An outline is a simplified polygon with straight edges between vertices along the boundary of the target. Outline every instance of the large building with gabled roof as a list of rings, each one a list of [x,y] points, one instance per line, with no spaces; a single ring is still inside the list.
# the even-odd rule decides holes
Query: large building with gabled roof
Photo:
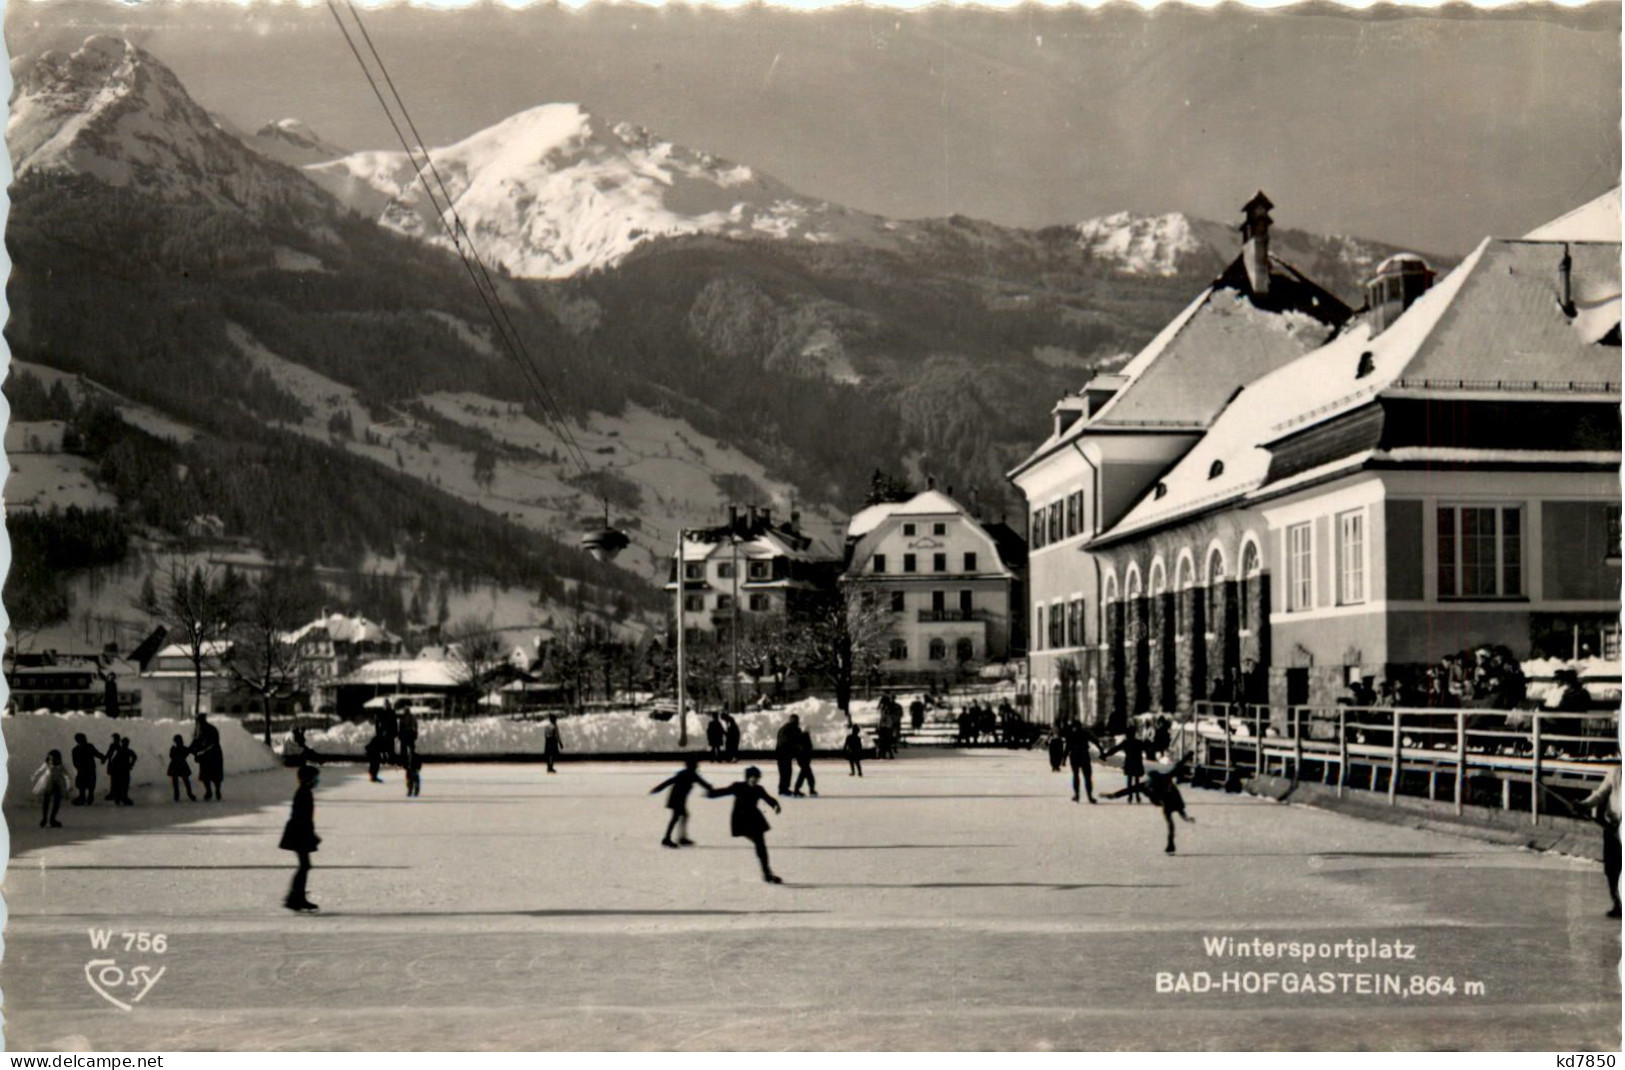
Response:
[[[1256,702],[1329,704],[1350,678],[1405,680],[1449,653],[1484,646],[1507,646],[1517,655],[1568,655],[1581,648],[1617,657],[1620,571],[1620,264],[1618,190],[1519,239],[1487,239],[1442,280],[1418,257],[1396,256],[1377,268],[1364,308],[1326,344],[1246,384],[1198,439],[1147,486],[1125,511],[1083,542],[1079,573],[1103,576],[1097,712],[1108,717],[1160,709],[1185,709],[1233,677]]]

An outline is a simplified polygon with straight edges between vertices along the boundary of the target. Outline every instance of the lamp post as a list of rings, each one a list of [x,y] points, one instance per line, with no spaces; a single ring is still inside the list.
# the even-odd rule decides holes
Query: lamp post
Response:
[[[676,584],[675,624],[676,630],[677,711],[679,722],[679,748],[686,748],[688,740],[687,733],[687,711],[685,641],[686,624],[685,613],[686,563],[683,555],[688,531],[680,528],[678,532],[675,574]]]

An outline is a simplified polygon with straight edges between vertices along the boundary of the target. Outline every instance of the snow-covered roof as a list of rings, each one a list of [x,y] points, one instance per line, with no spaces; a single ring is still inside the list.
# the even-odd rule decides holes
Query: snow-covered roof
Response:
[[[747,538],[742,538],[738,544],[738,555],[744,559],[782,557],[805,561],[828,560],[835,556],[829,548],[818,540],[803,536],[799,545],[776,528],[770,526]],[[727,548],[730,556],[734,552],[729,539],[719,536],[707,537],[710,533],[689,533],[683,543],[682,555],[685,562],[697,562],[709,559],[722,548]]]
[[[968,514],[964,507],[948,495],[934,489],[928,489],[905,501],[876,503],[861,510],[850,519],[847,530],[848,539],[860,538],[877,527],[888,518],[896,516],[947,515]]]
[[[1621,187],[1616,187],[1600,196],[1529,232],[1525,239],[1543,241],[1620,242],[1622,230],[1621,217]]]
[[[325,631],[329,639],[335,642],[360,643],[390,643],[399,642],[399,638],[379,624],[359,615],[351,616],[335,613],[310,622],[285,636],[289,643],[299,643],[319,631]]]
[[[231,651],[233,645],[230,640],[206,640],[199,647],[204,659],[223,657]],[[156,658],[163,659],[191,659],[193,649],[187,644],[176,643],[165,646],[157,653]]]
[[[1557,389],[1617,395],[1621,376],[1619,350],[1590,343],[1559,306],[1557,265],[1564,243],[1488,239],[1374,339],[1369,320],[1361,319],[1328,344],[1247,385],[1196,444],[1100,541],[1109,541],[1247,496],[1263,487],[1272,455],[1264,444],[1372,402],[1378,395],[1430,396],[1438,392],[1492,392],[1498,397],[1513,397],[1522,392],[1553,398]],[[1599,305],[1619,293],[1619,245],[1571,246],[1573,290],[1577,305]],[[1374,452],[1356,452],[1298,477],[1320,476],[1373,459]]]
[[[364,664],[351,673],[330,682],[327,686],[386,686],[448,688],[460,686],[462,682],[459,666],[451,660],[418,657],[409,659],[381,659]]]

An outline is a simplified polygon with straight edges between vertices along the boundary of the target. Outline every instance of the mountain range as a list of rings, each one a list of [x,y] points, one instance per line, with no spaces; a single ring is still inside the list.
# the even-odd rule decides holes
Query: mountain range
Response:
[[[989,513],[1020,509],[1001,473],[1044,435],[1049,401],[1143,344],[1237,253],[1233,227],[1179,215],[1107,217],[1028,231],[965,218],[893,220],[802,195],[780,180],[566,103],[542,104],[431,152],[434,183],[499,281],[505,308],[553,395],[544,404],[503,348],[404,152],[347,152],[291,118],[246,133],[205,110],[157,58],[124,40],[95,36],[75,50],[20,61],[7,136],[17,175],[7,239],[14,263],[8,336],[16,359],[111,403],[125,429],[98,439],[103,455],[81,457],[146,540],[180,539],[193,515],[216,515],[245,546],[299,552],[323,563],[561,591],[559,581],[584,580],[608,599],[647,605],[676,526],[711,520],[730,499],[793,509],[831,545],[876,468],[954,486]],[[410,499],[438,521],[404,531],[293,514],[268,517],[227,486],[231,466],[275,456],[295,441],[341,502],[304,498],[308,511],[380,513],[378,494]],[[1355,304],[1363,277],[1392,247],[1278,227],[1274,252]],[[623,569],[599,567],[573,551],[575,533],[608,510],[635,533]],[[180,513],[118,470],[134,456],[186,470]],[[526,567],[488,559],[455,529],[477,521],[495,546],[531,548]],[[557,439],[555,406],[590,461],[583,471]],[[262,493],[297,504],[298,486],[261,486]]]

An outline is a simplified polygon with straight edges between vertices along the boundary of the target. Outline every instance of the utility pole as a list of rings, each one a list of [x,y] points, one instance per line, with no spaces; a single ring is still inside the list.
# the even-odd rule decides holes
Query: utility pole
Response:
[[[738,699],[739,667],[738,662],[739,600],[739,557],[738,553],[739,537],[737,530],[729,532],[732,551],[731,660],[731,686],[730,691],[732,712],[738,713],[741,709]]]
[[[687,530],[679,529],[677,543],[676,566],[676,617],[677,700],[679,724],[679,747],[686,748],[688,742],[685,643],[686,623],[685,619],[686,565],[684,554]]]

